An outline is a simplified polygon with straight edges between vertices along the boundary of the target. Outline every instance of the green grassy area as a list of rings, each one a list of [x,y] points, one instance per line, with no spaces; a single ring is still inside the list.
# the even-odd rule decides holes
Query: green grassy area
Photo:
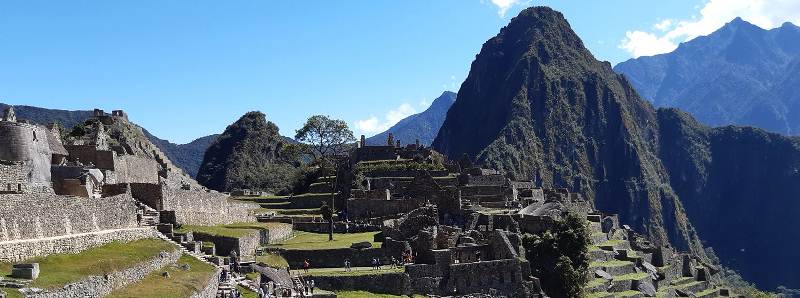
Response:
[[[372,243],[373,247],[380,247],[380,242],[374,242],[374,235],[379,232],[350,233],[346,234],[338,233],[334,233],[334,241],[328,241],[328,233],[314,233],[298,231],[293,233],[294,236],[281,243],[270,245],[270,247],[287,249],[300,250],[328,249],[335,248],[348,248],[352,243],[368,241]]]
[[[586,293],[585,297],[588,298],[595,298],[606,297],[610,295],[610,293],[606,292],[596,292],[594,293]]]
[[[641,295],[642,293],[638,291],[632,290],[627,290],[627,291],[615,293],[615,297],[632,297]]]
[[[602,278],[596,278],[590,281],[589,281],[585,287],[586,288],[590,288],[601,285],[607,283],[607,280]]]
[[[696,293],[695,294],[696,297],[707,295],[716,293],[719,290],[713,287],[710,287],[710,288],[700,292]]]
[[[282,225],[288,225],[281,223],[266,223],[255,222],[251,223],[239,223],[226,225],[206,226],[184,225],[174,231],[178,233],[194,232],[217,236],[237,238],[244,236],[254,230],[267,230],[276,228]]]
[[[100,276],[132,267],[144,261],[154,258],[162,251],[173,251],[177,249],[173,244],[158,239],[144,239],[126,243],[118,242],[113,242],[97,247],[91,248],[77,254],[56,254],[31,259],[24,262],[38,262],[40,267],[40,274],[38,278],[31,282],[30,287],[50,289],[59,288],[63,286],[90,276]],[[0,263],[0,272],[10,273],[12,264],[8,263]]]
[[[310,276],[357,276],[372,275],[392,273],[401,273],[405,271],[403,267],[396,268],[392,268],[385,266],[381,269],[375,270],[370,267],[360,267],[352,268],[351,267],[352,271],[345,271],[344,268],[318,268],[310,269],[308,273],[303,273]]]
[[[288,267],[288,263],[282,256],[275,254],[264,254],[266,255],[256,256],[256,263],[262,263],[270,267],[277,268],[284,268]]]
[[[631,280],[639,280],[645,278],[649,276],[649,273],[643,272],[639,272],[641,273],[631,273],[614,277],[613,279],[616,281]]]
[[[201,291],[216,270],[213,266],[200,261],[187,255],[183,255],[178,261],[178,266],[171,266],[150,273],[142,280],[112,292],[108,297],[116,298],[129,297],[160,297],[169,298],[190,297],[193,293]],[[188,270],[184,270],[179,266],[187,263],[191,268]],[[165,271],[170,273],[170,277],[166,278],[161,275]]]
[[[244,298],[258,298],[258,294],[255,292],[251,291],[251,290],[240,285],[237,285],[237,290],[241,293],[241,297]]]
[[[6,288],[0,288],[0,292],[1,291],[6,294],[5,295],[6,298],[21,298],[23,297],[21,293],[16,289]]]
[[[627,240],[624,240],[612,239],[596,245],[599,247],[608,246],[616,247],[621,244],[622,244]]]
[[[610,260],[612,261],[604,261],[600,262],[596,261],[590,263],[589,266],[590,268],[603,267],[617,267],[624,266],[630,264],[632,264],[632,262],[628,261],[614,260]]]

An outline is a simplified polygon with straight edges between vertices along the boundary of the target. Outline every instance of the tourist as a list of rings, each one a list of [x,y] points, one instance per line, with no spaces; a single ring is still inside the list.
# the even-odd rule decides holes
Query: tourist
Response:
[[[310,294],[313,295],[315,286],[315,283],[313,279],[311,279],[309,283],[310,289]]]
[[[392,269],[394,269],[398,267],[397,260],[393,255],[391,258],[391,264],[390,264]]]
[[[263,288],[259,287],[258,292],[257,291],[258,298],[264,298],[265,294],[263,290]]]
[[[349,260],[350,259],[346,259],[344,263],[345,271],[351,271],[351,264]]]
[[[372,269],[375,270],[378,268],[377,262],[378,262],[376,258],[372,258]]]
[[[310,264],[309,260],[307,259],[305,259],[303,265],[304,272],[307,273],[309,272]]]

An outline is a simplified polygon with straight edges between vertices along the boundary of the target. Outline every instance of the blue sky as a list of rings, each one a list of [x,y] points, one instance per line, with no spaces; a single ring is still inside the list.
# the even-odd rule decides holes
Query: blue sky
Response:
[[[591,1],[565,0],[541,1],[487,0],[265,1],[0,1],[0,102],[66,109],[125,109],[133,120],[159,137],[180,143],[220,131],[247,111],[260,109],[290,137],[309,115],[325,114],[348,121],[356,133],[374,134],[408,114],[421,111],[444,90],[457,91],[482,43],[497,33],[519,10],[531,5],[547,5],[563,12],[595,56],[615,64],[636,55],[662,53],[681,41],[719,27],[729,17],[714,10],[716,21],[707,21],[707,7],[725,0],[677,0],[663,1],[619,0]],[[797,20],[796,15],[774,16],[777,12],[764,12],[773,19],[761,23],[765,28],[782,19]],[[745,3],[741,11],[753,11],[747,3],[767,1],[726,0]],[[793,6],[790,0],[771,0]]]

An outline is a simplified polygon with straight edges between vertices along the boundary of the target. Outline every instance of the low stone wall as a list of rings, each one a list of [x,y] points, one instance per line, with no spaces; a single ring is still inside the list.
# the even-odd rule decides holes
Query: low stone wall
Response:
[[[347,199],[347,214],[350,219],[371,218],[406,213],[419,207],[419,204],[413,200],[384,200],[362,199]]]
[[[116,229],[133,228],[138,226],[136,215],[137,208],[132,197],[127,194],[101,198],[86,198],[39,194],[10,194],[0,195],[0,241],[6,241],[43,238]]]
[[[293,224],[280,224],[265,231],[265,235],[262,235],[262,241],[265,245],[268,244],[273,244],[278,243],[291,237],[293,230]]]
[[[334,225],[334,233],[350,233],[373,232],[382,230],[380,227],[375,225],[359,224],[355,224],[353,223],[347,224],[340,222],[335,222]],[[315,233],[328,233],[329,228],[329,224],[324,222],[295,222],[293,225],[294,229],[296,230]]]
[[[199,232],[193,232],[194,241],[200,241],[213,242],[216,250],[216,254],[220,256],[229,256],[231,251],[236,251],[237,255],[243,257],[250,257],[254,256],[256,250],[262,242],[262,234],[258,231],[254,230],[239,238],[212,235]]]
[[[285,258],[292,269],[302,268],[304,260],[309,260],[312,268],[344,268],[344,260],[349,260],[352,267],[371,267],[372,258],[379,258],[387,265],[392,256],[388,251],[381,248],[372,248],[360,250],[349,248],[341,248],[339,249],[300,250],[284,250],[280,249],[276,251]],[[397,259],[401,258],[401,253],[393,256]]]
[[[173,189],[162,185],[162,204],[163,210],[174,210],[176,215],[177,222],[181,224],[200,225],[209,225],[230,224],[240,222],[251,222],[255,221],[254,212],[258,205],[232,201],[228,196],[220,193],[191,190]]]
[[[315,286],[321,289],[330,290],[361,290],[376,293],[380,293],[398,295],[405,295],[410,293],[410,280],[408,275],[404,273],[389,273],[382,274],[355,276],[315,276],[306,278],[306,280],[314,280]]]
[[[221,273],[221,269],[217,268],[214,274],[208,280],[205,287],[199,292],[193,293],[189,298],[215,298],[216,296],[219,285],[219,277]]]
[[[109,230],[98,232],[60,236],[43,239],[35,239],[19,240],[0,242],[0,262],[19,262],[36,257],[64,253],[78,253],[84,250],[114,241],[118,241],[127,242],[141,239],[157,237],[157,232],[151,228],[130,228],[132,229]]]
[[[104,276],[91,276],[82,280],[65,286],[61,289],[25,296],[36,298],[54,298],[58,297],[62,298],[81,297],[99,297],[107,295],[114,290],[121,288],[129,284],[139,281],[152,272],[160,269],[169,264],[175,263],[181,255],[182,251],[177,250],[170,252],[163,252],[154,258],[127,269],[111,273]]]

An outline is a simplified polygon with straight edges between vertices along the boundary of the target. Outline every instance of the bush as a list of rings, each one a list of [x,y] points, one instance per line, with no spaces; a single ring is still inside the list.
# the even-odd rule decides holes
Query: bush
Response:
[[[589,233],[582,218],[575,214],[569,214],[564,220],[557,222],[554,228],[541,235],[526,235],[523,239],[523,245],[526,251],[526,257],[530,262],[532,274],[540,279],[544,291],[551,297],[581,297],[585,286],[588,282],[588,270],[589,264],[588,247],[591,243]]]

